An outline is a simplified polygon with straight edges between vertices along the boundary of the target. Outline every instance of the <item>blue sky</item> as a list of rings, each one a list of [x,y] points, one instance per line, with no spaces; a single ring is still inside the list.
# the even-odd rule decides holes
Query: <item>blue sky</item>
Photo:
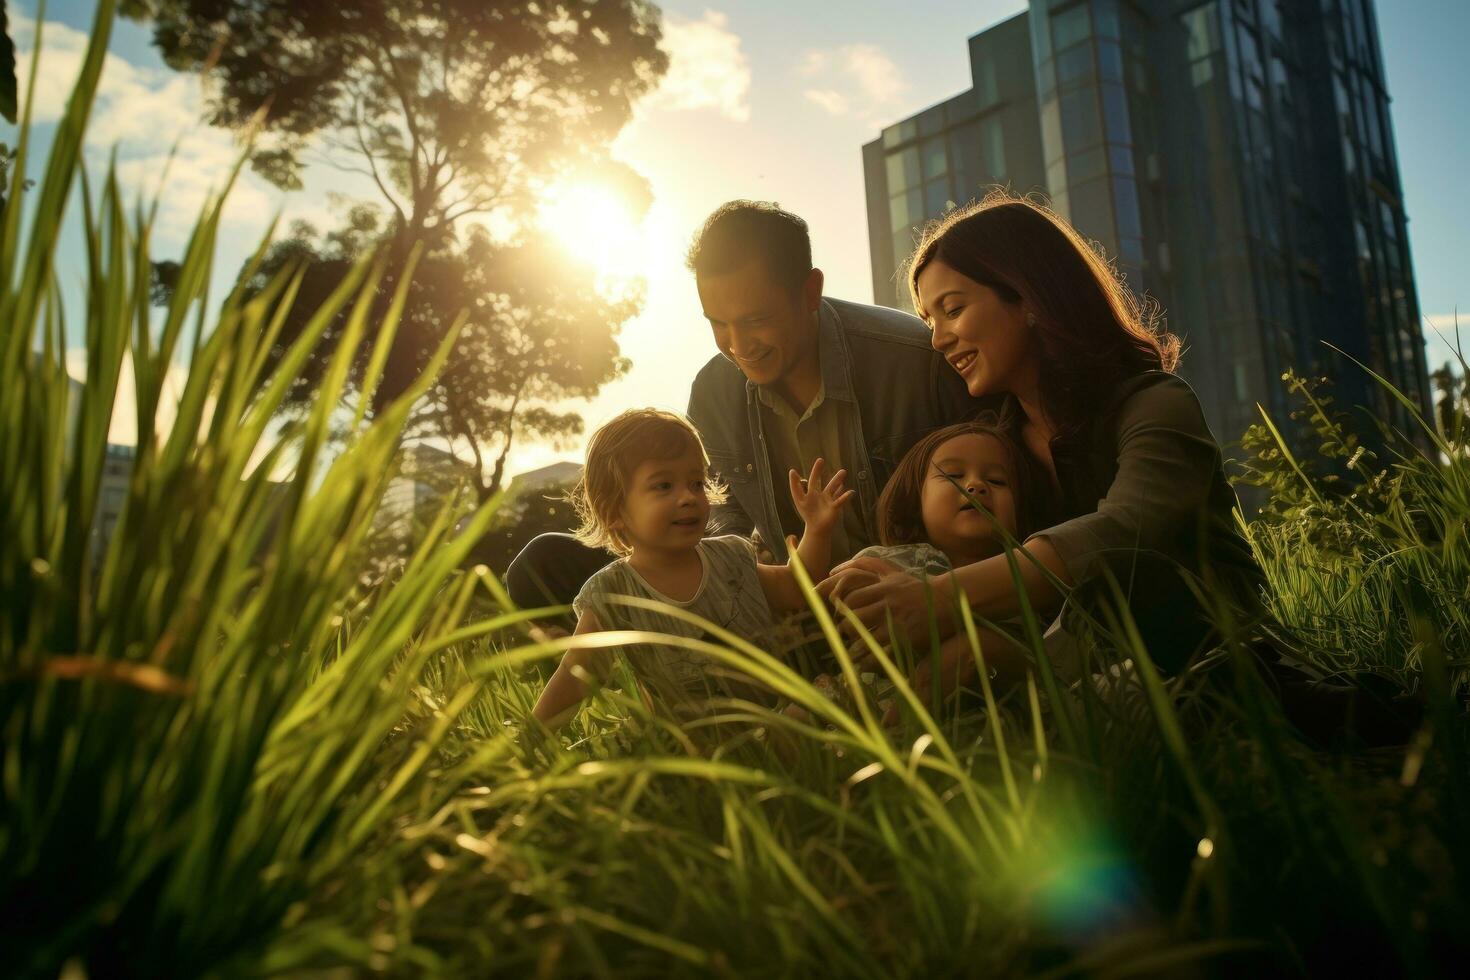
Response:
[[[906,5],[860,0],[839,5],[768,0],[717,3],[664,2],[671,73],[616,144],[617,153],[650,179],[656,199],[629,254],[648,284],[646,311],[621,334],[633,371],[583,407],[589,429],[624,408],[646,403],[682,410],[693,375],[714,350],[680,254],[694,228],[713,207],[736,196],[772,199],[806,217],[812,227],[815,259],[826,273],[829,295],[871,301],[860,147],[885,124],[956,93],[970,84],[965,38],[1025,8],[1012,0],[937,0]],[[1422,312],[1443,325],[1457,308],[1470,314],[1466,261],[1470,255],[1470,203],[1462,177],[1470,151],[1462,63],[1463,38],[1470,36],[1470,4],[1462,0],[1379,0],[1377,9]],[[162,256],[178,252],[192,215],[235,153],[228,135],[198,124],[199,81],[164,69],[141,27],[122,22],[115,33],[92,144],[98,159],[117,144],[126,180],[138,190],[152,188],[173,141],[180,140],[156,251]],[[285,196],[252,178],[242,184],[228,209],[218,268],[229,279],[274,212],[331,224],[334,192],[371,197],[367,188],[325,167],[316,167],[303,191]],[[94,5],[86,0],[52,2],[46,19],[74,30],[56,30],[43,58],[39,101],[56,100],[67,83],[68,49],[89,26]],[[520,446],[512,458],[512,472],[581,454],[577,447]],[[80,277],[75,251],[63,254],[63,279]],[[1431,359],[1443,360],[1443,349],[1431,340]]]

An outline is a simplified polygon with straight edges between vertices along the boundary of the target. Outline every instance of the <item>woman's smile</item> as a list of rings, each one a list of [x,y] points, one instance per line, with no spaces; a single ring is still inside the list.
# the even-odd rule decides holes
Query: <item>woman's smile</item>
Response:
[[[936,258],[923,268],[915,279],[917,306],[931,330],[931,345],[965,381],[971,395],[977,397],[1026,387],[1036,368],[1037,351],[1024,306],[1018,299],[1008,299],[994,287],[970,279]]]
[[[964,351],[955,353],[948,358],[949,362],[956,371],[958,373],[962,375],[971,367],[978,358],[978,351]]]

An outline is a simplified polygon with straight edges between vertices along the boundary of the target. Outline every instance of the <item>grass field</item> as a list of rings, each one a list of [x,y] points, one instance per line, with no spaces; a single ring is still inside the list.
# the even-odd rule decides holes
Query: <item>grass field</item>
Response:
[[[1245,527],[1269,578],[1270,627],[1233,630],[1210,668],[1165,680],[1126,634],[1099,638],[1099,665],[1134,660],[1133,681],[1066,694],[1045,677],[1009,693],[986,691],[962,709],[911,694],[898,729],[883,730],[868,699],[835,705],[780,661],[736,643],[708,650],[812,709],[810,725],[737,701],[708,723],[674,724],[642,703],[625,672],[556,737],[526,724],[542,675],[569,640],[533,644],[491,575],[462,565],[494,513],[450,502],[417,551],[384,581],[360,574],[412,393],[369,419],[371,383],[347,385],[353,345],[372,335],[380,369],[396,314],[369,331],[377,266],[357,267],[283,359],[266,356],[299,279],[284,274],[257,298],[207,296],[219,205],[202,214],[167,310],[149,307],[149,212],[125,203],[114,180],[84,181],[80,155],[108,26],[106,2],[80,82],[46,162],[17,160],[38,184],[7,203],[0,226],[0,814],[0,947],[14,976],[299,974],[887,976],[1296,973],[1419,974],[1463,969],[1470,860],[1470,775],[1464,693],[1470,660],[1470,477],[1461,418],[1368,454],[1337,427],[1320,388],[1290,380],[1322,451],[1314,461],[1291,457],[1266,422],[1248,438],[1246,475],[1269,493],[1269,507]],[[1249,652],[1266,634],[1364,699],[1397,706],[1415,720],[1403,744],[1371,748],[1351,734],[1304,736]],[[124,369],[136,377],[139,447],[123,519],[100,564],[89,548],[115,388]],[[53,261],[68,207],[89,245],[85,307],[88,382],[73,404],[65,369],[66,331]],[[310,346],[343,310],[348,334],[309,414],[281,430],[276,410]],[[154,432],[169,365],[189,372],[173,425]]]

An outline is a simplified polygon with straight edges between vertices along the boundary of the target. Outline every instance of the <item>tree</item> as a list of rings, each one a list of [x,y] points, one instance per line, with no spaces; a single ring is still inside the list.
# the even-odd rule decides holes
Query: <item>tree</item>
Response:
[[[502,485],[508,453],[517,440],[566,438],[582,431],[580,414],[554,411],[549,404],[570,397],[588,397],[628,368],[609,325],[624,322],[640,309],[643,294],[636,288],[611,298],[598,290],[590,270],[579,268],[553,243],[529,233],[514,243],[497,242],[481,227],[469,230],[465,242],[448,244],[426,254],[416,266],[402,320],[375,401],[383,405],[415,380],[446,329],[463,309],[471,313],[452,357],[414,414],[409,435],[436,435],[473,455],[482,500],[494,494]],[[310,226],[298,223],[291,236],[273,246],[247,290],[257,290],[283,267],[305,266],[297,305],[328,297],[353,262],[379,237],[376,215],[370,208],[357,208],[343,228],[319,238]],[[317,358],[296,381],[300,397],[309,397],[326,362]],[[397,284],[392,273],[383,284],[381,303]]]
[[[0,117],[13,124],[17,122],[18,108],[16,65],[14,45],[9,33],[8,18],[5,0],[0,0]]]
[[[1435,418],[1441,435],[1452,445],[1457,447],[1467,439],[1467,426],[1470,422],[1470,387],[1464,375],[1456,370],[1453,363],[1446,361],[1442,366],[1430,373],[1431,384],[1436,394],[1435,403]]]
[[[495,453],[482,493],[498,490],[506,453],[514,437],[569,435],[581,424],[574,414],[552,412],[549,400],[591,393],[624,369],[613,334],[640,306],[639,292],[609,299],[594,291],[590,271],[573,269],[528,227],[537,193],[555,178],[578,173],[615,181],[647,206],[647,182],[607,158],[607,145],[629,119],[632,105],[666,70],[656,7],[641,0],[558,0],[501,3],[482,0],[130,0],[128,14],[153,20],[155,42],[171,67],[207,71],[213,84],[206,107],[212,124],[241,129],[259,127],[251,166],[281,187],[296,187],[308,159],[361,175],[377,190],[379,205],[353,208],[344,226],[321,237],[303,227],[272,251],[265,272],[300,262],[308,271],[296,309],[310,309],[310,293],[332,288],[346,265],[371,249],[387,249],[390,271],[399,269],[415,244],[425,249],[379,397],[390,398],[407,385],[463,306],[471,317],[447,373],[417,419],[446,438],[467,441],[476,455]],[[288,345],[303,324],[287,321],[280,343]],[[317,369],[331,351],[334,330],[318,352]],[[381,287],[390,296],[397,274],[391,272]],[[310,371],[298,390],[311,391]]]

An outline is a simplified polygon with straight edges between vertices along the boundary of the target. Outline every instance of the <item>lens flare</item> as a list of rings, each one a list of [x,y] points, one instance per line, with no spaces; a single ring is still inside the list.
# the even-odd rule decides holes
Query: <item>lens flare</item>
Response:
[[[576,261],[589,267],[600,283],[613,288],[626,286],[633,280],[646,275],[648,249],[641,221],[625,198],[612,188],[594,183],[577,182],[549,189],[538,211],[538,223],[555,237],[563,249]]]

